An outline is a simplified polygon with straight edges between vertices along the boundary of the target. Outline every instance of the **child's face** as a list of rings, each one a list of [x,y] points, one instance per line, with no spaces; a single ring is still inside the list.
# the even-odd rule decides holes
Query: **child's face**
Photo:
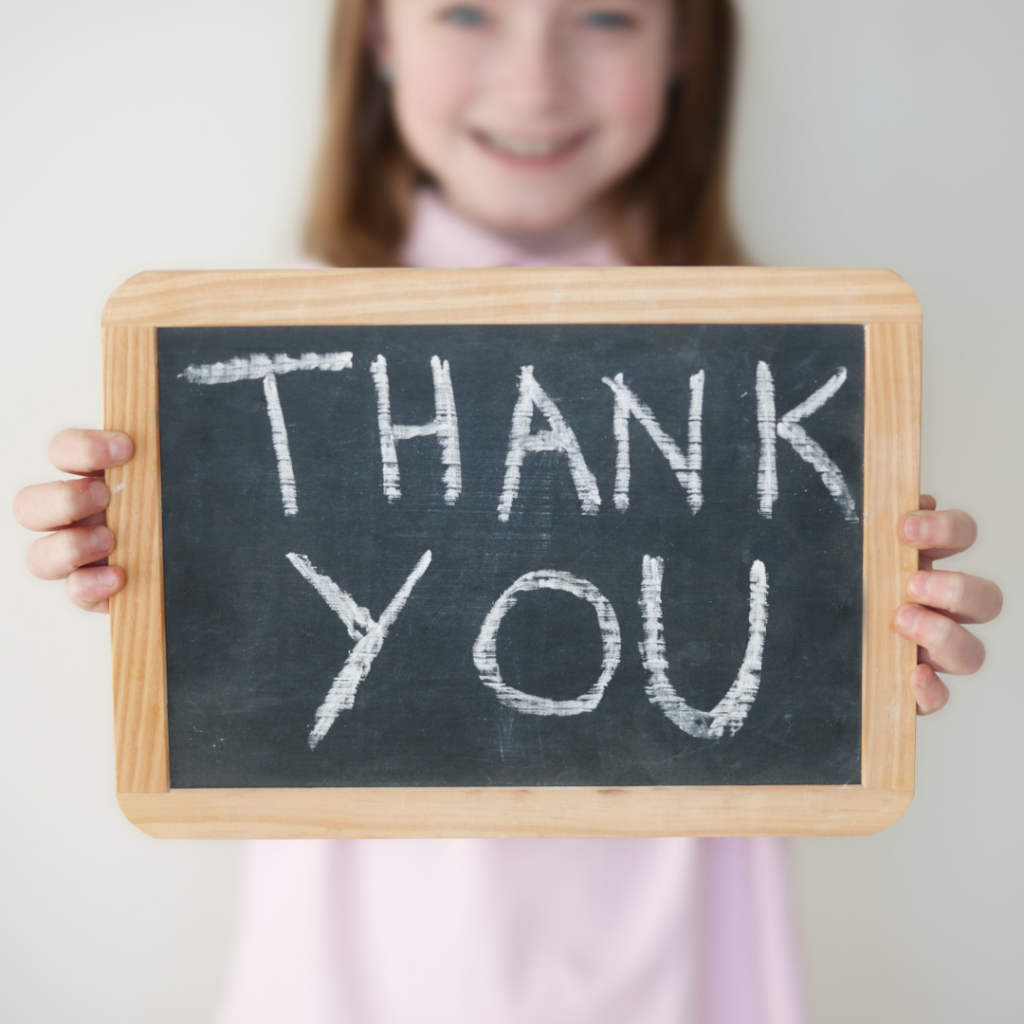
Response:
[[[656,141],[662,123],[668,82],[676,70],[672,0],[391,0],[384,0],[384,28],[380,54],[383,67],[394,75],[393,106],[403,139],[414,156],[436,179],[449,203],[479,222],[503,231],[538,234],[589,221],[606,192],[638,165]]]

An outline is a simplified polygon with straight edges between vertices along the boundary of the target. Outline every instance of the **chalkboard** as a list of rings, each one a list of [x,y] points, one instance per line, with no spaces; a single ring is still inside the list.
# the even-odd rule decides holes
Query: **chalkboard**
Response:
[[[270,794],[320,793],[313,824],[334,834],[389,834],[379,812],[362,822],[347,816],[362,794],[422,810],[391,816],[403,834],[448,834],[452,801],[472,792],[457,816],[464,834],[571,834],[691,831],[861,831],[866,822],[814,817],[797,829],[777,807],[787,792],[794,807],[811,794],[841,810],[844,793],[908,790],[874,784],[878,763],[907,758],[906,676],[877,681],[889,694],[890,749],[883,756],[871,743],[870,681],[880,664],[865,640],[871,629],[872,534],[879,494],[873,493],[871,371],[888,344],[869,316],[809,316],[797,305],[754,317],[755,298],[733,303],[731,323],[693,307],[655,319],[631,300],[650,271],[568,272],[581,304],[597,285],[613,285],[615,309],[552,312],[543,299],[565,294],[565,272],[491,272],[491,295],[517,295],[527,308],[495,317],[455,298],[442,317],[409,300],[407,282],[438,283],[409,271],[338,275],[204,276],[230,307],[246,283],[291,308],[231,317],[190,300],[171,317],[146,295],[150,448],[160,479],[152,544],[160,545],[161,670],[162,781],[130,792],[160,792],[194,808],[217,793],[266,804]],[[646,824],[623,826],[621,813],[590,815],[585,828],[541,825],[500,810],[509,793],[649,800],[651,793],[684,805],[700,791],[762,803],[756,828],[734,812],[703,810],[704,825],[666,823],[663,807]],[[310,309],[310,282],[329,300],[369,282],[381,308],[372,315]],[[895,450],[915,443],[916,379],[889,382],[911,406]],[[886,498],[893,510],[916,489],[914,456],[897,470],[902,493]],[[310,812],[302,811],[270,826],[270,834],[307,834]],[[183,301],[180,279],[166,278],[158,298]],[[910,563],[889,543],[895,585]],[[708,302],[686,271],[673,271],[674,282]],[[209,835],[241,826],[202,815]],[[907,653],[890,629],[887,641],[907,670]],[[472,272],[449,272],[448,283],[477,284]]]

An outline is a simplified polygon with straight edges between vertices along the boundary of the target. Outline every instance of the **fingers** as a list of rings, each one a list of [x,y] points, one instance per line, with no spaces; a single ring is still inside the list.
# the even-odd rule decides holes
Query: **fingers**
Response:
[[[932,560],[957,554],[969,548],[977,537],[977,526],[972,517],[960,510],[936,511],[937,503],[931,495],[920,495],[920,510],[903,516],[898,525],[899,538],[905,544],[919,550],[927,569],[914,573],[907,582],[907,593],[914,602],[902,605],[895,614],[894,623],[897,632],[918,645],[920,663],[911,675],[910,684],[920,715],[928,715],[942,708],[949,699],[949,689],[936,673],[969,674],[979,670],[985,659],[985,646],[960,623],[985,623],[1000,614],[1003,594],[993,582],[963,573],[929,570]]]
[[[906,514],[900,520],[898,526],[899,535],[902,542],[921,551],[924,558],[931,559],[946,557],[963,552],[973,544],[977,535],[977,527],[973,518],[965,512],[958,510],[948,510],[940,512],[925,510]]]
[[[63,579],[78,568],[105,559],[114,548],[115,538],[111,530],[103,525],[71,527],[37,540],[29,547],[26,558],[29,570],[37,577],[49,580]]]
[[[1002,607],[1003,597],[1000,588],[991,581],[967,574],[947,571],[918,571],[909,578],[906,591],[914,602],[949,613],[957,622],[982,623],[990,621],[998,616]]]
[[[26,487],[15,496],[14,515],[23,526],[36,531],[58,531],[34,542],[28,550],[26,559],[30,571],[39,578],[51,580],[65,578],[68,595],[73,603],[87,610],[107,612],[109,597],[124,587],[124,572],[120,568],[101,564],[115,547],[115,537],[105,524],[105,510],[110,500],[110,491],[99,476],[103,470],[124,464],[132,457],[135,448],[131,439],[122,433],[95,430],[69,429],[61,432],[51,442],[49,453],[52,464],[63,472],[84,475],[86,479],[54,482]]]
[[[941,709],[948,701],[950,694],[947,686],[942,682],[929,665],[920,663],[911,674],[910,685],[917,703],[917,711],[919,715],[929,715]]]
[[[77,569],[68,575],[66,585],[68,597],[75,605],[86,610],[104,613],[108,612],[109,598],[123,588],[126,576],[121,568],[112,566],[101,566]]]
[[[55,530],[104,511],[110,499],[110,491],[101,479],[93,477],[66,481],[59,481],[29,486],[19,491],[14,500],[14,513],[17,520],[22,526],[35,531]]]
[[[121,465],[130,460],[134,451],[133,441],[123,433],[69,428],[57,434],[50,443],[49,457],[54,466],[62,472],[78,474],[90,474]]]
[[[920,660],[938,671],[962,675],[974,673],[982,666],[985,656],[985,648],[981,641],[962,626],[946,615],[914,604],[904,604],[898,609],[894,618],[895,628],[901,635],[917,644],[921,648]]]

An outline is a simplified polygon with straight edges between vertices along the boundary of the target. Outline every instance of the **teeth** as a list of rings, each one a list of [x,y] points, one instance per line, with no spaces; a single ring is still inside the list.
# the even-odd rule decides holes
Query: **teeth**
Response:
[[[552,156],[568,148],[576,141],[575,137],[547,141],[523,139],[480,133],[482,138],[490,147],[516,157],[524,159],[540,159]]]

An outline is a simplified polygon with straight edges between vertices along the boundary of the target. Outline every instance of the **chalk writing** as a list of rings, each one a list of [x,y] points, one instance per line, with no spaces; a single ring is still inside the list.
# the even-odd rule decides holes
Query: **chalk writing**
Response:
[[[847,378],[847,370],[843,366],[822,386],[803,402],[776,421],[774,381],[768,364],[760,360],[757,370],[757,386],[758,424],[761,443],[761,452],[758,473],[759,509],[766,518],[771,518],[773,505],[778,496],[775,436],[780,437],[789,442],[797,454],[818,472],[825,486],[837,503],[848,521],[857,522],[855,503],[839,467],[833,462],[820,445],[809,436],[799,422],[820,409],[839,389]]]
[[[711,711],[697,710],[679,697],[668,678],[668,663],[664,641],[661,594],[664,565],[663,558],[644,556],[640,604],[644,625],[645,638],[640,647],[643,664],[648,674],[647,693],[653,703],[659,707],[672,722],[689,735],[702,739],[720,739],[727,730],[733,736],[741,727],[758,692],[767,621],[767,576],[764,564],[759,560],[753,561],[750,572],[749,634],[745,655],[736,678],[725,695]]]
[[[619,663],[621,652],[621,639],[618,620],[610,603],[591,582],[560,571],[543,570],[524,574],[500,595],[485,619],[473,648],[474,663],[482,681],[495,692],[499,701],[525,714],[567,716],[590,712],[596,708]],[[602,659],[601,672],[596,682],[580,697],[566,700],[557,700],[533,695],[507,685],[502,679],[497,660],[496,644],[499,627],[503,619],[516,603],[519,595],[543,589],[562,591],[589,602],[596,611],[602,639]]]
[[[276,376],[298,371],[341,371],[352,367],[352,352],[336,352],[327,354],[305,353],[296,359],[281,353],[272,357],[262,354],[201,365],[190,365],[179,375],[189,382],[206,385],[231,383],[242,381],[262,380],[277,465],[282,501],[286,515],[296,515],[298,511],[297,492],[287,431],[276,382]]]
[[[650,408],[625,386],[622,372],[613,379],[601,378],[615,395],[615,406],[613,428],[617,445],[614,502],[618,511],[625,511],[629,505],[630,459],[629,454],[629,418],[633,415],[645,428],[659,450],[667,459],[681,486],[686,491],[691,510],[696,514],[703,502],[701,487],[701,425],[704,379],[704,370],[690,376],[690,399],[688,433],[688,453],[684,456],[676,442],[664,432]]]
[[[498,507],[499,519],[506,523],[509,519],[513,503],[518,494],[522,466],[527,453],[551,451],[565,454],[569,468],[584,514],[597,513],[601,500],[596,480],[586,463],[575,434],[565,421],[560,411],[535,380],[532,366],[523,366],[520,373],[520,395],[513,412],[504,482]],[[551,425],[549,430],[531,433],[531,424],[535,409],[539,410]]]
[[[359,685],[367,676],[374,660],[379,653],[389,630],[405,605],[414,587],[430,564],[432,555],[428,549],[424,554],[378,620],[374,622],[368,610],[360,606],[332,580],[316,570],[305,555],[290,553],[286,556],[291,563],[314,587],[344,623],[350,635],[356,642],[323,702],[316,711],[315,724],[307,739],[311,750],[322,740],[339,714],[353,707]]]
[[[844,784],[860,781],[863,562],[864,328],[847,326],[613,324],[159,328],[158,355],[171,786],[577,786]]]
[[[415,426],[394,424],[391,417],[390,390],[385,356],[379,354],[370,366],[376,387],[384,492],[390,503],[401,498],[400,477],[395,441],[422,436],[436,435],[441,446],[442,463],[444,467],[445,503],[452,506],[461,494],[462,483],[458,425],[449,365],[447,359],[442,363],[436,355],[430,359],[435,393],[435,419],[428,424]]]

